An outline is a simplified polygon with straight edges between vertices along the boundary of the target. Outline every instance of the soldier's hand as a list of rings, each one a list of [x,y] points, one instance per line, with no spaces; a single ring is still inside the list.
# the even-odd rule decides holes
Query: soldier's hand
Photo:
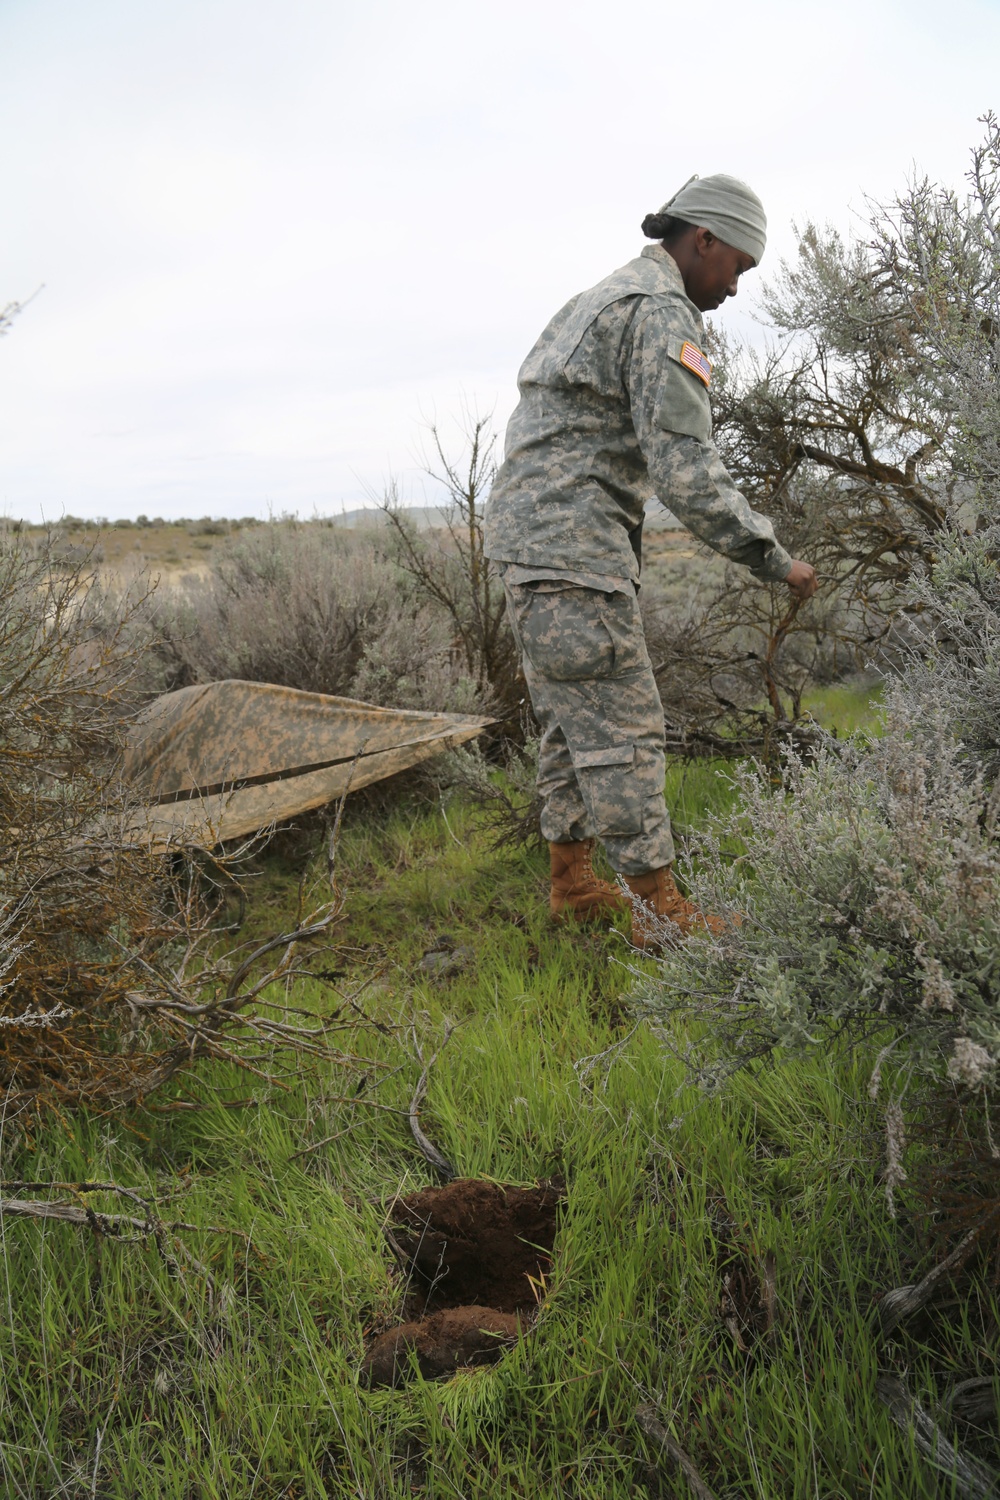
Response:
[[[796,599],[803,602],[809,599],[816,593],[818,586],[817,576],[813,566],[803,561],[793,560],[791,568],[784,581],[787,585]]]

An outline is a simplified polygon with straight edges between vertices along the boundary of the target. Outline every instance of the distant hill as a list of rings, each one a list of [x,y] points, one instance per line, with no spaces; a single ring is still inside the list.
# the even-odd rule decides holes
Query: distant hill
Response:
[[[341,514],[329,515],[323,519],[329,523],[351,529],[362,528],[384,524],[385,517],[377,507],[366,507],[345,511]],[[447,508],[436,506],[424,507],[401,507],[401,512],[418,530],[439,529],[445,525],[448,518]]]
[[[402,512],[418,530],[440,529],[447,523],[449,513],[446,507],[438,506],[404,507]],[[358,508],[325,518],[331,523],[351,529],[383,524],[384,518],[378,508]],[[645,527],[651,530],[678,530],[682,529],[676,518],[655,499],[647,506]]]

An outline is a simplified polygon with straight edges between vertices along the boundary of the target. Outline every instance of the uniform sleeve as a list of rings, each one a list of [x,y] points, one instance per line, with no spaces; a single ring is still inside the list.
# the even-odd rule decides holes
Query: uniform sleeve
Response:
[[[687,343],[689,359],[703,347],[704,333],[679,299],[676,305],[658,304],[635,323],[630,347],[623,351],[626,363],[622,374],[629,388],[633,425],[657,496],[693,535],[732,561],[744,565],[762,581],[781,581],[787,576],[793,559],[777,541],[770,520],[753,510],[726,470],[711,439],[712,426],[708,392],[702,378],[680,360]]]

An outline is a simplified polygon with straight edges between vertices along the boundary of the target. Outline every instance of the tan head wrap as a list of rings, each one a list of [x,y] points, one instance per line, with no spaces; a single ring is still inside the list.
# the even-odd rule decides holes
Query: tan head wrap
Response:
[[[721,240],[751,256],[758,265],[761,261],[766,242],[766,216],[761,201],[748,185],[737,178],[724,174],[716,174],[702,178],[695,175],[660,209],[660,214],[670,214],[688,223],[708,229]]]

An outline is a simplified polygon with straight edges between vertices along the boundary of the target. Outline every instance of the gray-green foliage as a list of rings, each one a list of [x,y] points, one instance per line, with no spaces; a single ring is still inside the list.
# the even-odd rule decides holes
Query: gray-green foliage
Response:
[[[272,682],[308,691],[358,697],[388,706],[476,712],[483,700],[453,649],[448,617],[434,601],[422,596],[391,555],[385,528],[351,533],[335,527],[284,520],[233,538],[218,548],[205,578],[189,577],[179,590],[159,589],[150,621],[150,689],[157,690],[228,678]]]
[[[691,883],[701,905],[744,915],[717,940],[690,943],[664,959],[657,978],[641,982],[640,1002],[657,1017],[691,1005],[709,1015],[723,1051],[712,1064],[723,1069],[777,1047],[809,1047],[840,1033],[856,1040],[880,1031],[906,1071],[969,1088],[993,1085],[1000,1060],[1000,859],[997,842],[1000,757],[1000,410],[995,381],[1000,364],[1000,130],[990,117],[986,143],[974,156],[969,200],[921,184],[876,217],[880,230],[871,252],[897,301],[908,307],[913,382],[948,415],[954,484],[937,491],[942,515],[921,541],[928,565],[910,578],[904,600],[916,627],[877,734],[826,745],[812,765],[791,759],[778,789],[753,766],[741,771],[736,809],[709,841]]]
[[[858,1039],[888,1030],[907,1038],[910,1067],[973,1085],[984,1081],[1000,1057],[1000,865],[994,816],[983,819],[983,780],[970,772],[960,744],[929,703],[917,712],[905,688],[894,689],[884,709],[884,734],[822,749],[811,766],[792,758],[778,791],[754,765],[737,772],[738,808],[726,827],[707,838],[691,884],[696,902],[733,918],[719,938],[688,943],[665,957],[656,976],[639,981],[639,1001],[658,1018],[680,1009],[707,1011],[730,1066],[780,1047],[806,1049],[840,1031]],[[745,853],[735,860],[724,835],[740,835]]]
[[[537,788],[537,778],[540,741],[526,730],[523,747],[506,744],[503,771],[489,761],[478,743],[456,748],[438,761],[437,775],[442,791],[460,792],[465,800],[482,810],[491,834],[494,848],[541,845],[540,825],[541,800]]]
[[[797,254],[765,284],[760,303],[770,339],[764,349],[716,338],[713,386],[715,437],[727,466],[753,505],[770,516],[784,545],[816,566],[822,581],[823,619],[815,605],[799,612],[777,650],[779,609],[758,589],[703,591],[684,637],[675,631],[661,657],[670,663],[661,683],[669,717],[743,733],[733,703],[745,711],[767,695],[793,717],[810,671],[834,675],[849,662],[861,666],[879,643],[895,661],[900,642],[900,591],[926,568],[952,525],[967,526],[983,475],[1000,475],[1000,403],[996,343],[1000,257],[997,253],[997,123],[987,116],[984,142],[975,153],[966,197],[922,179],[890,204],[874,204],[860,234],[844,236],[827,226],[808,223],[798,234]],[[677,714],[673,704],[679,681],[695,683],[694,712]]]

